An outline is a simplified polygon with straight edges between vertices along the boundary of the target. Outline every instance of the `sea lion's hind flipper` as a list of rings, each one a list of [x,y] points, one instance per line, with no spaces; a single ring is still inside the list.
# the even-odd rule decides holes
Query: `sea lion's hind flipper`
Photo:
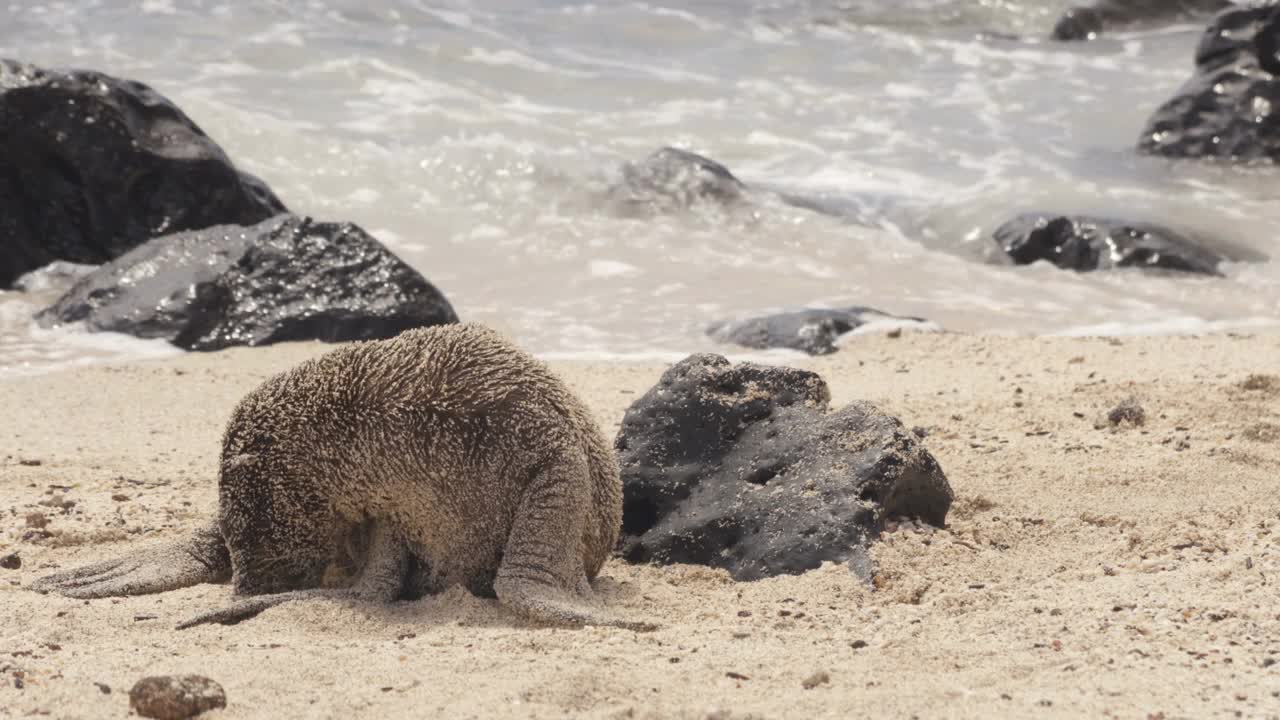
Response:
[[[371,530],[367,559],[359,577],[351,588],[329,589],[308,589],[252,596],[239,597],[227,607],[207,612],[178,624],[175,628],[180,630],[206,623],[235,624],[253,617],[274,606],[297,600],[321,599],[390,602],[400,597],[403,592],[409,564],[409,551],[395,532],[384,522],[375,522]]]
[[[32,590],[43,593],[54,592],[73,598],[84,599],[157,593],[203,583],[226,582],[231,576],[230,558],[216,523],[211,522],[188,537],[142,548],[122,557],[52,574],[38,579],[29,586]]]
[[[590,587],[585,578],[582,545],[583,508],[588,505],[589,483],[585,461],[571,453],[543,468],[526,489],[516,513],[494,584],[494,590],[500,602],[534,621],[559,625],[589,625],[618,627],[638,631],[653,631],[657,626],[649,622],[627,620],[596,611],[587,603]]]
[[[237,598],[234,602],[225,607],[207,612],[179,623],[175,629],[181,630],[203,624],[214,623],[230,625],[249,619],[270,608],[290,601],[323,598],[335,599],[352,597],[350,591],[342,590],[310,589]]]

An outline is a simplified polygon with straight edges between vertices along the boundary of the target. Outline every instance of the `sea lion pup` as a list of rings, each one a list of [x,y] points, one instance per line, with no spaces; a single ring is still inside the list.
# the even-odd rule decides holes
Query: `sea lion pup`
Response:
[[[388,601],[437,592],[455,584],[499,601],[536,621],[571,625],[594,624],[644,630],[654,626],[601,614],[585,601],[593,579],[613,549],[620,529],[622,488],[616,457],[586,409],[546,366],[483,326],[455,324],[407,331],[392,339],[346,345],[269,379],[239,402],[225,431],[220,465],[218,518],[188,538],[143,549],[125,557],[47,576],[31,587],[79,598],[146,594],[230,578],[237,599],[229,606],[183,622],[179,628],[210,622],[236,623],[275,605],[295,599],[340,598]],[[337,565],[348,565],[355,575],[348,588],[322,587],[322,578]]]

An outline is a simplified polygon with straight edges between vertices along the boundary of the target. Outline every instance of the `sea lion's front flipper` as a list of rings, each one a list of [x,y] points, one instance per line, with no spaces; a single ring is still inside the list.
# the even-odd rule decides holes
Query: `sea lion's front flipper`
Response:
[[[188,537],[142,548],[123,557],[45,576],[32,583],[29,588],[42,593],[55,592],[69,597],[83,599],[156,593],[204,583],[226,582],[231,576],[231,561],[216,522],[212,521]]]
[[[583,543],[583,508],[588,507],[589,482],[585,460],[569,455],[544,467],[527,488],[516,513],[494,584],[494,591],[501,603],[538,622],[562,625],[590,625],[618,627],[638,631],[653,631],[657,626],[648,622],[628,620],[597,611],[588,604],[589,587],[584,576]]]
[[[397,534],[385,522],[376,522],[371,532],[367,559],[356,582],[350,588],[328,589],[309,589],[237,598],[232,604],[220,609],[207,612],[178,624],[175,629],[184,629],[207,623],[234,624],[253,617],[274,606],[297,600],[323,599],[391,602],[401,595],[408,570],[409,560],[408,550]]]

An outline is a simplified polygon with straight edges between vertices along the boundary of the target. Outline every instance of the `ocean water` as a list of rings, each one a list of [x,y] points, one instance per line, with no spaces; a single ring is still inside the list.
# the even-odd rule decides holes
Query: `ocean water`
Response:
[[[494,324],[540,354],[663,355],[717,347],[702,331],[715,320],[807,306],[869,305],[891,313],[922,316],[949,330],[996,333],[1111,334],[1262,329],[1280,324],[1280,261],[1227,264],[1224,278],[1148,276],[1133,271],[1076,274],[1042,266],[1013,267],[1000,263],[988,235],[1001,221],[1027,210],[1083,212],[1158,222],[1204,234],[1218,247],[1267,256],[1280,255],[1280,170],[1138,157],[1132,150],[1146,117],[1190,75],[1200,24],[1115,35],[1086,44],[1040,42],[1067,3],[1044,0],[697,0],[648,2],[537,0],[284,0],[244,3],[227,0],[71,0],[0,5],[0,54],[47,66],[91,68],[149,83],[176,102],[244,168],[264,178],[294,212],[360,223],[443,290],[462,317]],[[833,217],[766,200],[742,212],[705,208],[651,218],[623,217],[602,198],[622,166],[667,144],[715,157],[749,184],[818,200],[841,212]],[[161,344],[75,331],[32,329],[29,313],[51,294],[0,293],[0,375],[35,372],[71,363],[172,352]]]

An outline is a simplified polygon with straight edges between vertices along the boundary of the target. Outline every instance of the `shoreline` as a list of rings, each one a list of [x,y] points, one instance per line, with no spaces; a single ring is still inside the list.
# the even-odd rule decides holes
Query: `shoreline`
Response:
[[[601,602],[663,626],[648,635],[601,627],[576,630],[532,627],[458,588],[420,601],[383,606],[314,602],[283,605],[243,624],[173,631],[173,623],[225,599],[226,586],[204,585],[159,595],[85,602],[31,593],[22,587],[45,572],[119,554],[128,547],[185,532],[213,512],[218,438],[233,404],[260,381],[332,346],[298,343],[91,366],[0,380],[0,435],[1,556],[17,551],[23,566],[0,574],[0,714],[87,717],[126,713],[128,688],[143,675],[191,672],[208,676],[226,688],[228,707],[200,717],[548,717],[683,717],[1014,716],[1271,717],[1280,712],[1280,615],[1274,600],[1280,580],[1280,373],[1280,333],[1086,338],[943,334],[861,335],[831,356],[777,360],[821,373],[831,387],[833,408],[861,398],[928,432],[924,443],[945,469],[957,498],[943,530],[903,522],[876,545],[877,589],[868,589],[843,568],[829,565],[801,576],[734,584],[722,571],[693,566],[646,567],[611,560],[602,572]],[[627,406],[657,380],[665,363],[554,359],[549,363],[587,403],[610,438]],[[1132,428],[1094,427],[1112,407],[1132,396],[1146,408],[1147,424]],[[830,679],[808,690],[803,683],[821,671]],[[28,526],[34,512],[48,525]]]
[[[0,363],[0,382],[94,367],[128,365],[175,358],[202,351],[185,350],[160,339],[144,339],[116,332],[89,331],[75,325],[45,329],[32,325],[27,336],[0,336],[0,357],[7,352],[24,365],[36,362],[36,368]],[[1126,326],[1076,327],[1041,333],[999,329],[972,331],[914,325],[875,324],[855,329],[837,338],[837,351],[865,342],[866,338],[894,333],[985,338],[1105,340],[1109,339],[1150,338],[1250,337],[1280,334],[1280,321],[1258,317],[1220,322],[1196,320],[1204,325],[1192,327],[1176,318],[1151,326],[1150,331]],[[581,351],[532,351],[533,356],[547,363],[611,363],[635,365],[673,364],[692,353],[720,353],[734,363],[745,362],[803,367],[829,356],[815,356],[787,347],[749,348],[699,335],[690,342],[691,350],[658,349],[630,351],[587,350]],[[283,345],[317,346],[316,355],[332,345],[316,341],[296,341],[244,349],[262,350]],[[496,327],[506,335],[514,338],[510,328]],[[51,351],[58,359],[56,363],[47,362]],[[487,323],[484,319],[465,321]]]

